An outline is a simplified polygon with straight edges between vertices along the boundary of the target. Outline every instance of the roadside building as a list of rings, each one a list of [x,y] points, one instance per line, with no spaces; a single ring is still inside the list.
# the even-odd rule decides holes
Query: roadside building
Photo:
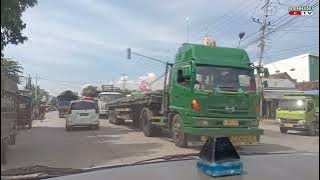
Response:
[[[319,57],[308,53],[289,58],[276,61],[272,63],[266,64],[265,63],[264,67],[268,68],[270,75],[268,78],[264,78],[263,81],[267,81],[268,87],[264,88],[264,94],[263,107],[262,109],[264,118],[271,119],[275,118],[276,113],[276,109],[280,99],[282,98],[284,94],[294,93],[309,90],[319,90]]]
[[[269,69],[269,73],[272,74],[287,73],[291,78],[296,80],[299,84],[299,82],[303,82],[314,81],[319,80],[319,56],[308,54],[304,54],[276,61],[272,63],[266,64],[263,66]]]
[[[297,84],[295,80],[285,73],[281,74],[270,75],[269,78],[263,78],[262,81],[266,81],[268,86],[264,88],[264,94],[262,110],[262,114],[264,118],[269,119],[274,119],[276,115],[276,109],[281,98],[286,94],[300,92],[297,88]]]

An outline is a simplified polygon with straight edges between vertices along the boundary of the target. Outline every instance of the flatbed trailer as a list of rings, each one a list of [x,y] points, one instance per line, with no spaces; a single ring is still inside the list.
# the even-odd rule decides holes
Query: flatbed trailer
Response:
[[[166,63],[163,90],[147,92],[118,99],[108,103],[110,119],[110,123],[117,124],[123,124],[125,119],[131,119],[136,126],[144,132],[145,136],[154,136],[158,134],[161,129],[169,129],[176,147],[186,147],[189,137],[203,137],[204,141],[207,137],[222,136],[228,136],[234,145],[254,145],[259,143],[260,136],[264,131],[258,127],[259,123],[259,108],[258,100],[259,94],[257,93],[254,75],[254,70],[264,75],[268,74],[267,69],[255,66],[251,63],[245,50],[236,48],[214,47],[203,45],[185,43],[178,50],[174,63]],[[132,51],[128,48],[128,59]]]
[[[158,124],[160,125],[161,107],[162,100],[163,94],[162,96],[162,91],[153,91],[155,92],[150,92],[133,96],[125,97],[113,101],[108,104],[110,117],[110,123],[118,125],[119,124],[123,124],[126,119],[132,120],[135,126],[142,130],[143,130],[143,123],[144,123],[142,118],[147,118],[144,116],[147,112],[149,119],[153,125]],[[144,134],[147,136],[151,136],[154,134]]]

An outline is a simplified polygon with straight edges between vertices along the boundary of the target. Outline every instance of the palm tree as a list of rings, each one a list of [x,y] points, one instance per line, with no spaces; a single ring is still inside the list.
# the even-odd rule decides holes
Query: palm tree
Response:
[[[22,67],[18,62],[8,58],[1,58],[1,79],[6,78],[10,79],[17,83],[20,83],[20,79],[22,72],[23,68]]]

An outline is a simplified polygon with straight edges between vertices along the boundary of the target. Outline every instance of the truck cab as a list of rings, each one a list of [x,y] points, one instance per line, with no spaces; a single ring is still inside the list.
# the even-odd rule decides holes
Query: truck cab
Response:
[[[280,124],[280,133],[287,133],[288,130],[303,131],[308,133],[308,135],[316,135],[319,130],[319,94],[305,94],[289,94],[284,96],[279,102],[276,112],[276,117]]]
[[[176,144],[183,143],[185,136],[189,134],[203,136],[213,136],[222,135],[229,136],[234,144],[256,144],[259,140],[259,136],[263,134],[263,130],[258,128],[258,98],[254,74],[254,68],[250,62],[247,53],[242,49],[234,48],[216,47],[194,44],[185,43],[179,50],[176,56],[175,62],[172,67],[170,72],[169,105],[170,117],[173,134],[177,133],[173,138]],[[179,122],[174,116],[178,116]],[[183,131],[178,129],[183,127]]]
[[[104,118],[108,117],[108,110],[109,112],[108,106],[107,104],[114,100],[124,97],[124,95],[122,93],[118,92],[100,92],[98,96],[98,101],[99,113],[100,117],[104,117]]]

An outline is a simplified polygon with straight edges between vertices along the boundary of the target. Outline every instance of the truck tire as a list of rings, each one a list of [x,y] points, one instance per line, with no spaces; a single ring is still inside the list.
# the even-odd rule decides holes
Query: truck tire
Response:
[[[1,143],[1,164],[6,164],[7,160],[6,153],[7,155],[7,149],[8,147],[7,140],[3,140]]]
[[[141,116],[141,118],[140,122],[142,122],[142,128],[143,132],[146,137],[152,137],[160,134],[161,129],[158,127],[153,127],[151,123],[151,119],[153,114],[152,111],[147,108],[143,108]]]
[[[9,145],[15,145],[16,141],[16,136],[15,135],[11,135],[9,138],[9,142],[8,140]]]
[[[66,131],[71,131],[72,129],[73,128],[67,125],[66,126]]]
[[[118,125],[124,124],[124,119],[117,118],[116,117],[114,122],[116,122],[113,124]]]
[[[143,130],[143,128],[142,124],[143,124],[140,118],[140,114],[135,112],[136,113],[132,115],[133,125],[135,127],[139,129],[139,130]]]
[[[182,148],[187,147],[188,137],[187,139],[187,134],[185,134],[183,128],[183,124],[181,118],[179,114],[175,114],[173,117],[172,121],[171,130],[172,137],[173,141],[177,147],[181,147]]]
[[[284,128],[285,127],[280,127],[280,132],[285,134],[286,132],[287,134],[288,129]]]
[[[308,132],[307,132],[309,136],[313,136],[317,135],[317,124],[314,122],[312,122],[309,127]]]
[[[31,129],[32,127],[32,121],[31,119],[28,125],[28,129]]]
[[[117,118],[116,115],[116,111],[115,110],[111,110],[109,111],[110,115],[109,122],[112,124],[119,125],[124,123],[124,120],[122,119]]]

